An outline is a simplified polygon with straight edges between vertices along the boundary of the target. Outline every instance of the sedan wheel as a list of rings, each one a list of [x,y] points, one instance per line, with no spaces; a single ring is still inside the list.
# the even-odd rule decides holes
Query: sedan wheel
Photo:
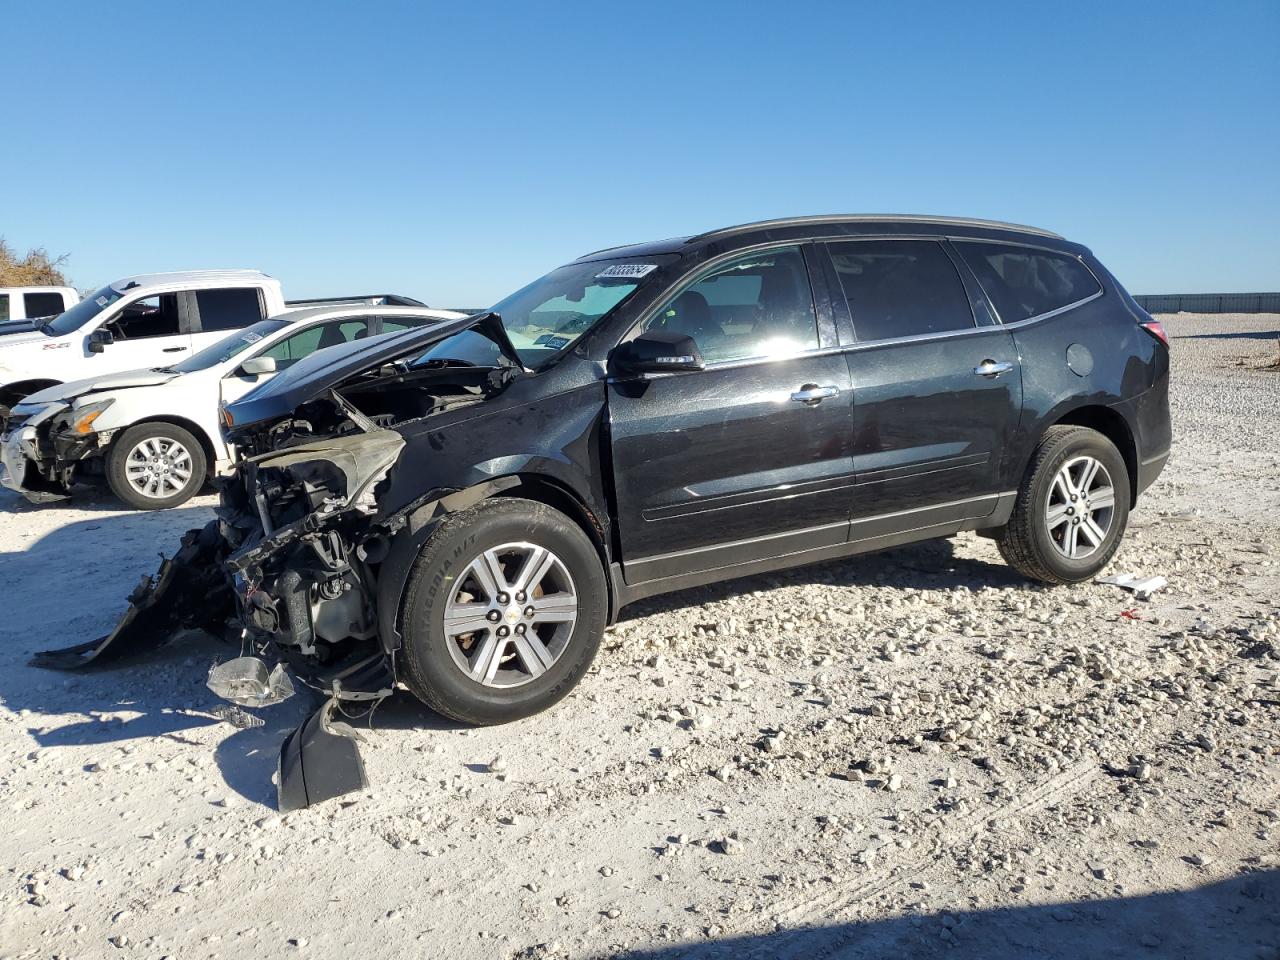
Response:
[[[191,480],[193,469],[191,454],[183,444],[176,440],[165,437],[149,437],[136,444],[127,455],[125,471],[130,486],[142,496],[153,500],[163,500],[181,491]]]
[[[207,460],[204,447],[189,430],[172,423],[152,421],[134,425],[117,436],[107,451],[106,477],[113,494],[137,509],[154,510],[178,506],[197,494],[206,480]]]

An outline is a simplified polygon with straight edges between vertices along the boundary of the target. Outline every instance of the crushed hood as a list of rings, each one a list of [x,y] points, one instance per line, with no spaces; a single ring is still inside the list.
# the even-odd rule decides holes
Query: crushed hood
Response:
[[[58,402],[67,402],[91,392],[157,385],[167,382],[179,375],[175,372],[152,370],[137,370],[127,372],[80,380],[50,387],[27,396],[20,405],[37,405]]]
[[[303,404],[316,399],[347,378],[398,358],[421,352],[432,345],[467,330],[475,330],[495,343],[505,358],[517,369],[524,369],[517,352],[508,337],[498,314],[487,312],[393,334],[355,341],[318,351],[299,361],[226,408],[235,428],[286,416]]]

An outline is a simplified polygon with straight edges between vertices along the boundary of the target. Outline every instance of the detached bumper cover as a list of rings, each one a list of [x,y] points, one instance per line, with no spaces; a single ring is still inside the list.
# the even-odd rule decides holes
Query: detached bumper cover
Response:
[[[163,560],[156,576],[145,576],[129,597],[129,607],[109,635],[75,646],[36,653],[30,662],[33,666],[62,670],[72,670],[159,648],[183,628],[220,629],[234,612],[233,596],[221,569],[220,556],[224,544],[215,521],[200,529],[188,531],[182,539],[180,548],[173,558]]]

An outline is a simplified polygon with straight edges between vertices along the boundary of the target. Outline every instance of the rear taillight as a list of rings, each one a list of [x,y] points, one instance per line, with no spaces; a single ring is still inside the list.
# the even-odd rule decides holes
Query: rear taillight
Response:
[[[1166,347],[1170,346],[1168,335],[1160,321],[1155,320],[1151,320],[1146,322],[1142,322],[1140,326],[1154,337],[1163,343]]]

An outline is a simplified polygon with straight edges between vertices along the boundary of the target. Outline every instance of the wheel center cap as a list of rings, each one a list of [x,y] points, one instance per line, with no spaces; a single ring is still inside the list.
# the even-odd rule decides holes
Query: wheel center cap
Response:
[[[518,606],[512,605],[507,608],[504,615],[504,620],[509,624],[515,624],[521,617],[521,610]]]

